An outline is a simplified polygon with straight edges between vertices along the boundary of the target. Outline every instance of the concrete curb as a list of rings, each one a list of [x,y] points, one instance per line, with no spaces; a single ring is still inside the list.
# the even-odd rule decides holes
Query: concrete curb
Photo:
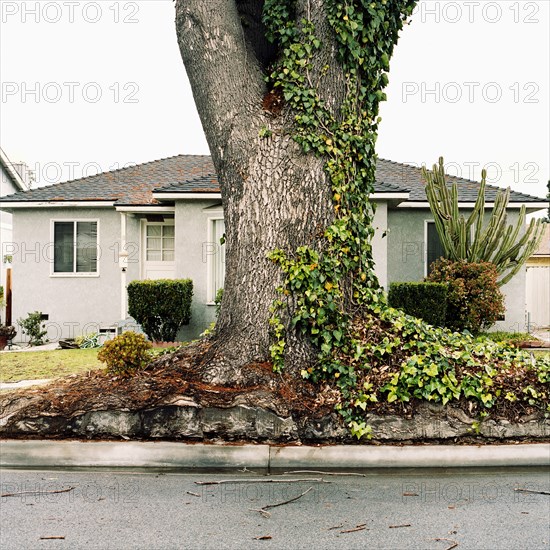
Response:
[[[293,447],[271,448],[271,459],[270,464],[272,468],[297,468],[306,466],[314,468],[352,468],[450,467],[527,466],[550,466],[550,444],[525,444],[527,445],[465,446],[442,445],[410,446],[367,446],[301,447]]]
[[[5,440],[0,442],[0,467],[34,469],[56,467],[184,468],[189,469],[255,468],[267,470],[274,469],[339,469],[437,467],[477,467],[550,466],[550,444],[544,443],[517,445],[455,446],[449,445],[427,446],[357,446],[349,445],[313,447],[309,446],[292,446],[193,444],[176,442],[94,442],[31,440]]]
[[[269,445],[251,445],[229,446],[179,443],[175,442],[94,442],[35,440],[17,441],[0,441],[0,467],[34,468],[51,467],[111,467],[192,468],[221,468],[232,467],[267,468],[269,463]]]

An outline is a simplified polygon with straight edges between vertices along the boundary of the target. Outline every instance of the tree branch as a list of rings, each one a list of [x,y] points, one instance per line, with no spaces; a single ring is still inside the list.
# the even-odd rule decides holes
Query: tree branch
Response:
[[[250,117],[261,110],[261,100],[265,86],[261,65],[246,38],[235,0],[177,0],[176,9],[176,28],[180,50],[206,136],[216,165],[224,145],[228,143],[235,126],[242,128],[250,126]]]

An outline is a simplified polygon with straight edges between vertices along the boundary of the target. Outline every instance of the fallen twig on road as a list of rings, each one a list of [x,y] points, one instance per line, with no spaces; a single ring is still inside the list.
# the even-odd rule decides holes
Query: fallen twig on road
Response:
[[[456,547],[460,544],[456,541],[448,538],[435,538],[430,540],[439,541],[445,541],[450,542],[453,544],[445,549],[446,550],[451,550]]]
[[[332,530],[339,529],[345,526],[343,525],[345,524],[341,524],[341,525],[331,527],[326,530],[330,530],[328,531]]]
[[[402,524],[398,525],[390,525],[389,528],[396,528],[411,527],[411,524]]]
[[[266,518],[270,517],[271,514],[267,511],[268,509],[278,507],[295,501],[299,499],[311,491],[314,487],[309,487],[306,491],[295,497],[286,501],[274,504],[269,505],[269,504],[265,506],[260,509],[249,509],[252,511],[256,511]]]
[[[199,499],[201,495],[200,494],[189,491],[186,491],[186,494],[188,494],[192,496],[199,497]]]
[[[65,538],[65,536],[43,536],[39,537],[39,540],[64,540]]]
[[[550,492],[545,491],[541,491],[533,490],[522,488],[514,488],[514,491],[521,492],[531,493],[536,494],[550,495]]]
[[[292,471],[284,472],[283,475],[298,474],[304,474],[308,473],[313,474],[329,475],[336,476],[349,476],[368,477],[364,474],[353,472],[329,472],[325,471],[305,470],[298,470],[296,471]]]
[[[340,533],[348,533],[365,530],[369,530],[366,528],[366,524],[359,524],[354,528],[340,531]]]
[[[269,478],[264,479],[242,479],[230,480],[208,481],[201,481],[199,482],[195,481],[194,483],[198,485],[216,485],[232,483],[292,483],[307,482],[332,483],[329,481],[327,481],[321,478],[297,479],[284,480]]]
[[[75,487],[69,487],[71,488],[61,490],[45,491],[40,490],[32,491],[26,491],[11,493],[5,493],[0,495],[0,497],[9,497],[26,495],[39,494],[39,495],[46,494],[53,494],[64,493],[69,492],[75,489]]]
[[[272,536],[270,535],[262,535],[264,536],[253,537],[253,540],[271,540],[272,538]]]

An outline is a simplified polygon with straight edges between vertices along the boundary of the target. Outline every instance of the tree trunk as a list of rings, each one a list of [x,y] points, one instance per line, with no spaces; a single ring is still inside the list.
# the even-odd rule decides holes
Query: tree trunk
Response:
[[[246,380],[246,364],[268,360],[271,337],[269,329],[270,307],[277,296],[276,289],[282,282],[281,269],[266,258],[268,253],[279,248],[290,254],[303,244],[315,247],[316,239],[334,217],[330,187],[324,168],[323,160],[304,153],[293,139],[293,114],[283,106],[269,104],[270,98],[277,102],[283,100],[270,94],[265,82],[265,65],[271,54],[260,20],[263,2],[236,2],[232,0],[179,0],[175,9],[179,45],[220,183],[226,228],[226,273],[222,306],[217,326],[208,376],[209,382],[238,384]],[[324,99],[336,114],[344,95],[343,75],[334,57],[333,38],[323,15],[321,2],[315,2],[317,30],[326,45],[311,72],[311,79],[323,79]],[[285,366],[293,370],[301,368],[316,356],[305,340],[288,330],[286,347]],[[308,1],[298,2],[297,18],[306,13]],[[328,64],[333,67],[328,76],[321,76],[321,69]],[[289,310],[286,320],[287,325],[292,314]]]

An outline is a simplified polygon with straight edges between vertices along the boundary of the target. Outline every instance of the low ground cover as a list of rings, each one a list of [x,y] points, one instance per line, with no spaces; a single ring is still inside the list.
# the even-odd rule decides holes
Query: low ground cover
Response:
[[[496,342],[486,335],[478,338],[434,327],[392,308],[365,313],[353,320],[340,346],[331,348],[332,361],[303,371],[301,380],[284,371],[276,372],[270,362],[249,365],[247,377],[241,384],[217,385],[209,383],[212,336],[187,345],[149,351],[152,360],[133,369],[109,372],[97,359],[97,350],[66,350],[51,352],[3,354],[2,381],[13,381],[25,378],[59,378],[48,386],[5,394],[1,409],[7,410],[21,395],[32,399],[22,414],[69,417],[87,410],[108,410],[113,408],[136,411],[191,398],[202,407],[230,407],[237,403],[296,417],[319,418],[337,410],[343,418],[344,423],[357,438],[370,437],[369,414],[413,417],[425,402],[462,409],[468,416],[480,422],[488,418],[520,422],[525,419],[550,417],[550,353],[524,351],[508,343],[509,335],[497,335]]]

